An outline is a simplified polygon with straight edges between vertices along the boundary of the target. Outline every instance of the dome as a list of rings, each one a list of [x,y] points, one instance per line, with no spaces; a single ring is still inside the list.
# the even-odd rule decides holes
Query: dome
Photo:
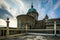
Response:
[[[36,9],[33,8],[33,4],[32,3],[30,10],[29,8],[28,13],[31,13],[36,12]]]
[[[29,13],[36,12],[36,9],[32,8],[31,7],[28,11]]]

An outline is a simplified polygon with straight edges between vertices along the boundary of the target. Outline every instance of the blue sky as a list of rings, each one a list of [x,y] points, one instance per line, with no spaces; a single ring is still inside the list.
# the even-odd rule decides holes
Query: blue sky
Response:
[[[35,9],[36,9],[39,14],[38,20],[42,20],[45,16],[47,14],[51,20],[51,18],[60,18],[60,0],[0,0],[0,19],[2,19],[6,20],[7,16],[8,17],[13,21],[15,20],[16,22],[16,17],[17,15],[26,14],[31,7],[31,3],[33,2],[33,5]],[[2,12],[4,11],[5,9],[5,12]],[[14,21],[14,23],[15,23],[15,22]],[[2,10],[2,11],[1,11],[1,10]]]

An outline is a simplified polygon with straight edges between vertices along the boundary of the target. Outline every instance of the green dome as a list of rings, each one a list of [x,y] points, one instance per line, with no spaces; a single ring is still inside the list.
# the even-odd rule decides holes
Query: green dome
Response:
[[[36,9],[32,8],[31,7],[28,11],[29,13],[36,12]]]
[[[29,8],[28,13],[31,13],[36,12],[36,9],[33,8],[33,4],[32,3],[30,10]]]

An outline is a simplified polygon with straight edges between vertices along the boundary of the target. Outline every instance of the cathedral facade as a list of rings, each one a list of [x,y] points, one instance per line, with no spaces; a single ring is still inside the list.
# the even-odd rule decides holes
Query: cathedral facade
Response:
[[[56,22],[56,25],[59,30],[60,28],[60,18],[49,19],[48,15],[47,14],[43,20],[38,20],[38,17],[39,15],[35,8],[33,6],[33,4],[32,4],[30,9],[28,11],[26,15],[18,15],[17,18],[17,27],[23,29],[27,29],[25,28],[30,29],[53,29],[54,27],[54,22]],[[26,26],[27,26],[27,27],[26,28]]]

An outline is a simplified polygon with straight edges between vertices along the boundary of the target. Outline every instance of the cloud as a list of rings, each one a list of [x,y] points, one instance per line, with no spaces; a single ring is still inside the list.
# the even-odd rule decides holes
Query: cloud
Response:
[[[15,19],[10,19],[9,22],[10,20],[9,27],[11,27],[16,28],[17,26],[17,20]],[[6,21],[7,20],[0,19],[0,27],[6,27],[7,26]]]
[[[12,18],[13,16],[5,9],[0,9],[0,18],[6,20],[7,17]]]
[[[9,7],[8,3],[6,2],[4,1],[6,0],[1,0],[3,1],[0,0],[1,3],[0,4],[0,8],[8,9]]]
[[[56,10],[60,5],[60,1],[58,1],[54,6],[53,10]]]
[[[22,14],[26,14],[26,9],[28,8],[26,8],[24,3],[20,0],[13,0],[15,1],[11,0],[10,1],[8,4],[8,2],[9,0],[6,0],[4,3],[4,4],[6,7],[6,8],[10,13],[10,14],[14,16],[14,19],[17,15]],[[13,1],[14,6],[11,4],[10,3],[12,3]],[[6,1],[7,1],[7,2],[6,3]]]
[[[17,19],[11,19],[8,21],[10,21],[9,25],[10,23],[9,27],[15,27],[13,28],[17,27]]]
[[[41,7],[39,15],[38,20],[42,20],[46,14],[45,15],[45,10],[46,9],[42,8]]]
[[[8,3],[5,2],[5,0],[1,0],[3,1],[0,0],[0,14],[0,18],[6,20],[7,17],[12,18],[13,18],[13,15],[7,10],[10,9],[10,5],[9,7]]]
[[[0,27],[6,27],[6,21],[2,19],[0,19]]]
[[[55,14],[55,10],[60,6],[60,1],[59,1],[55,4],[54,4],[53,8],[50,10],[49,10],[48,14],[50,19],[51,18],[57,18],[57,14]]]
[[[23,1],[21,0],[16,0],[16,1],[18,4],[20,8],[20,14],[26,14],[27,10],[27,8]]]
[[[18,12],[16,11],[18,10],[14,8],[14,9],[7,10],[11,13],[9,14],[12,14],[15,19],[16,17],[18,14],[17,14]]]
[[[48,14],[49,18],[51,19],[52,18],[56,18],[57,16],[53,10],[50,10]]]
[[[0,9],[1,7],[1,6],[4,1],[5,0],[0,0]]]

